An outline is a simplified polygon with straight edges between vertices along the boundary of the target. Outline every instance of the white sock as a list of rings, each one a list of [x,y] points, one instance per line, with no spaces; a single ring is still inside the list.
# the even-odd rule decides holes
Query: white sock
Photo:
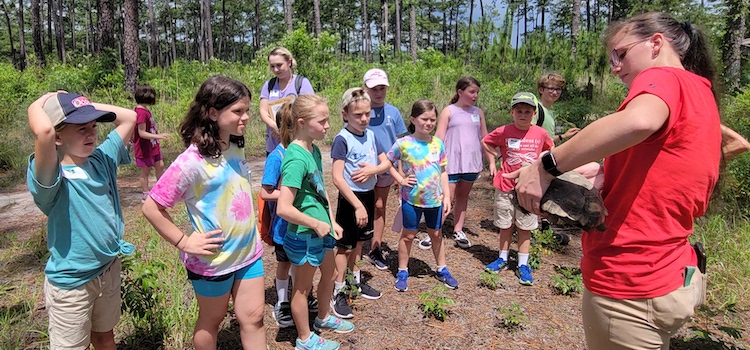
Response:
[[[519,266],[524,265],[528,265],[529,255],[528,253],[524,254],[520,253],[518,255],[518,264]]]
[[[408,268],[404,269],[399,268],[398,271],[404,271],[408,273]]]
[[[505,261],[508,262],[509,250],[501,250],[499,256],[501,258]]]
[[[334,292],[333,294],[334,296],[338,294],[344,288],[345,284],[345,282],[341,282],[335,281],[334,284]]]
[[[359,270],[357,270],[352,272],[353,275],[355,280],[355,284],[357,284],[357,285],[361,283],[361,271]]]
[[[283,280],[276,278],[276,287],[278,299],[278,305],[282,302],[286,302],[290,301],[287,298],[288,295],[289,279]]]
[[[444,265],[440,265],[442,266],[437,266],[436,271],[439,272],[446,268],[448,266]]]

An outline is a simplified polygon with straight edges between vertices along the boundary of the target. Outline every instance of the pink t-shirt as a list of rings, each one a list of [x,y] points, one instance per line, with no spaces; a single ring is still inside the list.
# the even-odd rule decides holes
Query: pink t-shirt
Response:
[[[705,213],[710,196],[718,177],[721,148],[721,136],[719,114],[708,80],[682,69],[659,67],[645,70],[636,77],[625,100],[618,110],[623,110],[632,99],[642,94],[656,95],[666,103],[670,111],[670,116],[661,129],[639,144],[606,158],[604,165],[604,187],[602,191],[605,206],[610,211],[605,221],[608,228],[605,232],[589,232],[582,235],[583,257],[581,264],[585,286],[595,294],[617,299],[652,298],[665,295],[682,286],[684,267],[696,265],[697,259],[687,238],[693,231],[693,220]]]
[[[515,124],[508,124],[497,128],[484,137],[483,141],[490,147],[500,147],[501,155],[503,159],[501,171],[497,172],[493,182],[494,186],[504,192],[510,192],[515,186],[514,180],[504,178],[501,173],[509,173],[514,171],[520,169],[523,163],[533,164],[538,158],[540,153],[553,147],[554,143],[545,129],[532,124],[528,130],[522,130],[516,127]]]
[[[146,131],[153,134],[157,134],[157,133],[151,112],[147,109],[140,107],[136,107],[135,110],[137,117],[135,131],[133,135],[134,153],[135,158],[150,158],[160,154],[160,144],[159,140],[153,139],[145,139],[140,137],[138,131],[138,125],[145,123],[146,127]]]
[[[463,109],[452,104],[448,106],[450,113],[449,122],[445,136],[445,147],[448,160],[446,171],[449,175],[467,173],[478,173],[482,171],[483,167],[483,152],[480,141],[482,136],[480,109],[475,106]]]

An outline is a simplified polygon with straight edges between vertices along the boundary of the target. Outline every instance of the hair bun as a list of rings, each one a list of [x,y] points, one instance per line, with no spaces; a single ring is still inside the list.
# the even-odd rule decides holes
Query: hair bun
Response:
[[[685,22],[681,22],[680,25],[686,34],[690,37],[694,36],[693,35],[693,31],[692,24],[688,21],[683,21]]]

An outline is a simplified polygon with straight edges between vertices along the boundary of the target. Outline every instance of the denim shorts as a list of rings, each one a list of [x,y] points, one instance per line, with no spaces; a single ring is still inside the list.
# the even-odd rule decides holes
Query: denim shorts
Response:
[[[231,273],[220,276],[202,276],[188,270],[188,278],[192,283],[196,295],[207,297],[219,297],[225,295],[231,291],[233,284],[235,280],[250,279],[264,276],[264,269],[262,259],[259,258],[249,265]]]
[[[294,265],[304,265],[306,262],[313,266],[320,266],[327,252],[335,247],[336,243],[335,238],[330,235],[320,238],[316,233],[299,233],[288,231],[285,236],[283,246],[289,260]]]
[[[424,215],[426,227],[430,229],[442,229],[442,206],[430,208],[423,208],[411,205],[409,202],[403,201],[402,206],[403,228],[409,230],[417,230],[422,215]]]
[[[449,183],[456,183],[460,181],[473,182],[478,178],[479,174],[480,173],[460,173],[458,174],[450,174],[448,175],[449,179]]]

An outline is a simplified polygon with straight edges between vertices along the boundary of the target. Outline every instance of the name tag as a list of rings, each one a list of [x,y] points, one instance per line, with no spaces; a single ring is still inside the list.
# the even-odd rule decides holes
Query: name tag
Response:
[[[471,117],[472,122],[478,123],[479,121],[480,123],[480,115],[478,114],[472,114]]]
[[[67,178],[68,179],[88,179],[88,175],[87,174],[84,170],[79,167],[74,167],[67,169],[63,169],[62,173],[63,177]]]
[[[509,149],[513,149],[516,150],[520,149],[521,144],[521,140],[519,139],[514,138],[510,138],[508,139],[507,140],[507,146]]]
[[[251,170],[249,165],[246,160],[242,160],[240,163],[240,167],[241,173],[242,176],[247,178],[248,181],[252,182],[251,174]]]
[[[278,90],[273,90],[269,93],[269,97],[279,97],[280,91]]]
[[[435,152],[431,153],[430,153],[428,158],[430,162],[438,162],[440,157],[438,153],[433,153]]]

